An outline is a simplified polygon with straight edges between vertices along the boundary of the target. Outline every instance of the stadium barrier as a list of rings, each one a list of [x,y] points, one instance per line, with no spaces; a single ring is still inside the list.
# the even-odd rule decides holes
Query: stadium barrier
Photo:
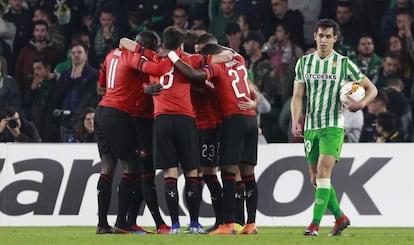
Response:
[[[97,222],[96,186],[100,169],[99,155],[95,144],[0,144],[0,226],[94,226]],[[414,204],[414,196],[412,190],[412,175],[414,168],[411,152],[414,148],[414,144],[344,144],[342,152],[342,158],[334,169],[332,181],[336,188],[337,194],[342,208],[351,219],[353,226],[368,227],[386,226],[395,227],[414,227],[414,219],[407,218],[407,212]],[[269,144],[259,146],[259,154],[256,175],[259,191],[259,200],[257,216],[257,225],[262,226],[307,226],[311,218],[314,190],[308,179],[308,168],[306,163],[302,144]],[[208,189],[204,187],[202,204],[200,211],[200,222],[205,225],[214,224],[214,219]],[[158,171],[156,181],[161,212],[165,216],[167,209],[163,194],[163,175]],[[139,225],[154,226],[152,218],[147,208],[143,205],[138,220]],[[116,187],[120,177],[114,181],[114,189],[109,218],[113,225],[116,213]],[[180,199],[180,221],[184,225],[189,222],[188,213],[181,194]],[[334,219],[328,212],[322,222],[322,226],[331,226]],[[183,193],[184,178],[180,176],[178,183],[180,193]]]

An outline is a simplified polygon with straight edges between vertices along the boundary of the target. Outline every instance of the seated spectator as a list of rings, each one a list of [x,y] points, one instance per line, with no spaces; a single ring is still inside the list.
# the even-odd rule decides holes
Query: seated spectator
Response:
[[[38,132],[34,124],[21,118],[18,112],[11,108],[0,108],[0,142],[40,142],[41,140]]]
[[[78,125],[76,131],[76,142],[84,143],[89,142],[96,142],[96,140],[94,132],[94,125],[95,109],[88,107],[83,112],[80,116],[79,118]]]
[[[398,117],[392,113],[390,112],[382,112],[377,115],[376,124],[376,131],[378,135],[376,141],[378,143],[387,143],[402,142],[406,142],[404,134],[399,129]]]
[[[244,15],[240,15],[237,23],[239,24],[242,35],[242,38],[246,38],[250,32],[261,32],[262,21],[261,20],[260,16],[252,14],[246,14]]]

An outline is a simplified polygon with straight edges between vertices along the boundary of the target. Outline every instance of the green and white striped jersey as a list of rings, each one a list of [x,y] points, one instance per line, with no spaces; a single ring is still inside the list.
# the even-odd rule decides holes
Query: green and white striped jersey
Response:
[[[314,53],[302,56],[297,62],[295,69],[296,74],[295,83],[305,83],[307,100],[306,113],[305,130],[319,129],[329,127],[335,127],[344,128],[343,106],[340,100],[340,90],[342,85],[351,81],[359,83],[364,76],[360,71],[357,66],[346,57],[334,51],[326,57],[321,59],[315,50]]]

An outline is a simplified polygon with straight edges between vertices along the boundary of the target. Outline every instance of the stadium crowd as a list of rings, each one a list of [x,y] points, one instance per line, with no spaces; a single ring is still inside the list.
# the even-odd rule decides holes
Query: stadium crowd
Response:
[[[90,130],[85,130],[84,115],[96,107],[102,96],[96,87],[99,76],[99,68],[110,50],[119,46],[119,42],[122,37],[133,39],[141,30],[152,30],[160,34],[168,26],[174,26],[188,31],[186,45],[190,52],[197,37],[206,32],[213,34],[221,44],[232,48],[244,56],[251,79],[271,106],[269,112],[261,114],[260,125],[262,136],[269,142],[298,142],[290,133],[290,100],[292,92],[295,63],[301,55],[315,51],[313,33],[316,22],[323,17],[336,20],[340,26],[340,37],[334,49],[348,56],[375,84],[381,92],[366,110],[355,113],[347,113],[346,128],[346,141],[351,142],[413,142],[414,74],[414,53],[413,36],[414,0],[385,0],[381,1],[357,0],[305,0],[301,1],[275,0],[119,0],[68,0],[64,1],[26,0],[0,0],[0,118],[18,122],[7,127],[5,121],[0,128],[0,142],[92,142]]]

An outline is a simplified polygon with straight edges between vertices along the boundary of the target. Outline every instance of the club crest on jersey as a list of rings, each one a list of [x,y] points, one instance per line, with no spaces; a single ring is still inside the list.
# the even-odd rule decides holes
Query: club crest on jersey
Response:
[[[335,61],[332,62],[332,67],[337,67],[337,62]]]

